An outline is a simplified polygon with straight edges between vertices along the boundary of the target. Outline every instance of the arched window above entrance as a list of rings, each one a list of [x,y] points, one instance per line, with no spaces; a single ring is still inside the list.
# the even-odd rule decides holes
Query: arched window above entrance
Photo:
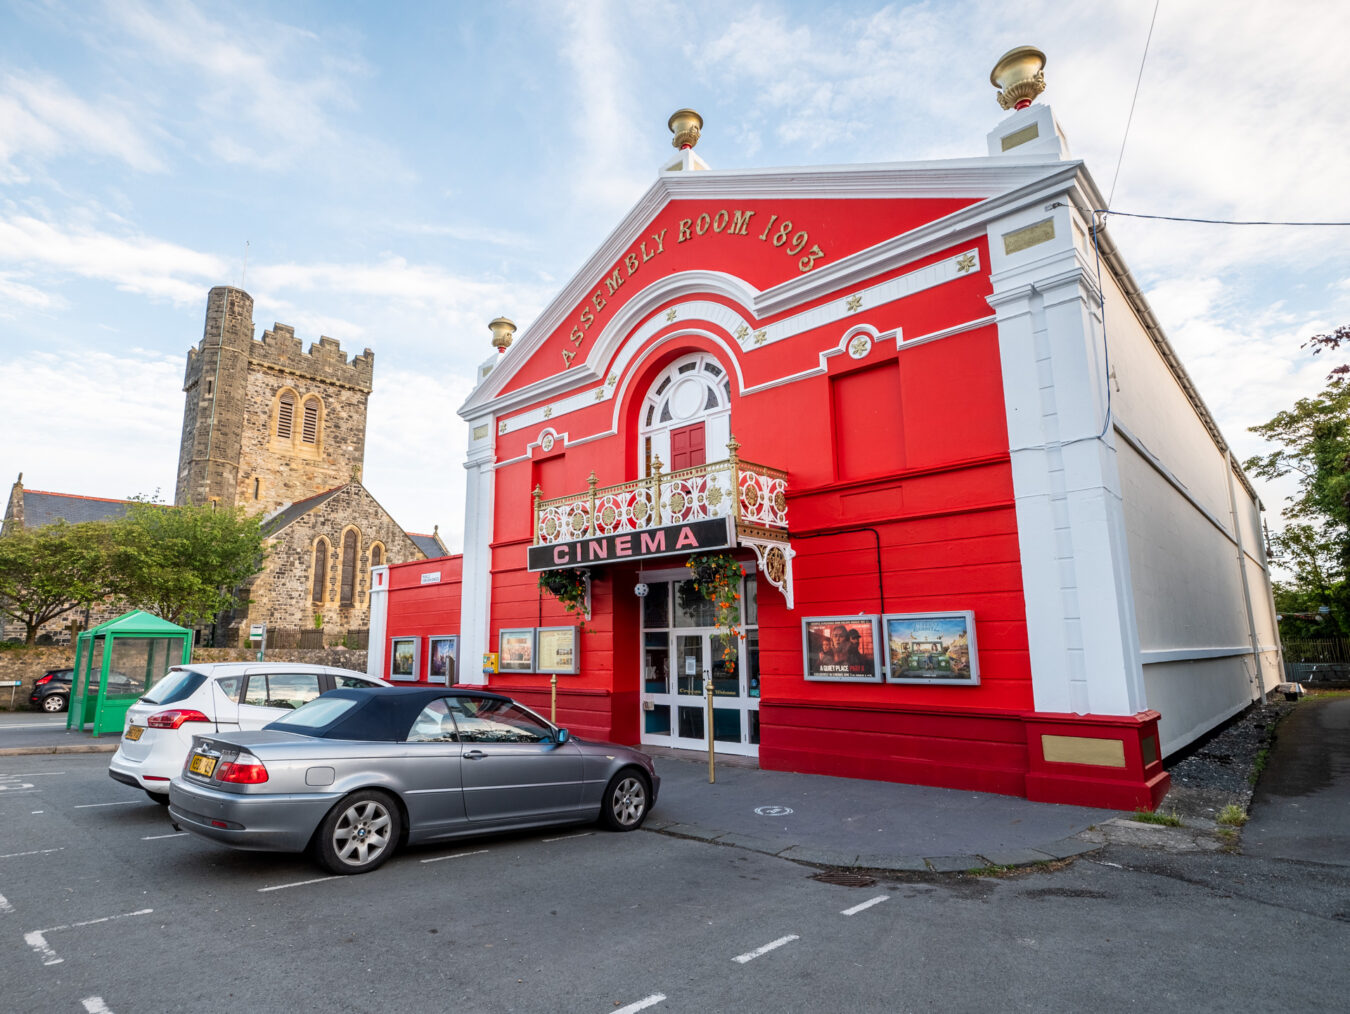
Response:
[[[665,471],[676,471],[701,465],[710,460],[720,460],[730,436],[730,401],[731,381],[726,369],[709,353],[694,353],[675,360],[653,380],[640,410],[639,475],[650,475],[655,459],[660,458]]]

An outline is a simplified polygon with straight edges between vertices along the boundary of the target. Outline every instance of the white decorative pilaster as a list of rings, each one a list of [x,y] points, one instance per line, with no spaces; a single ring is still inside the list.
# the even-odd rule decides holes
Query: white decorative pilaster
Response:
[[[481,670],[481,656],[494,648],[489,645],[491,582],[491,547],[494,525],[494,437],[486,423],[476,421],[472,426],[466,469],[466,491],[460,634],[460,683],[484,685],[488,680]]]
[[[1090,247],[1083,249],[1084,225],[1063,199],[1048,207],[1042,202],[989,225],[993,293],[988,300],[996,311],[1015,499],[1035,708],[1039,712],[1117,715],[1131,715],[1146,708],[1113,427],[1109,423],[1108,375]]]
[[[372,677],[383,678],[384,674],[388,633],[389,569],[387,565],[371,567],[370,615],[368,633],[368,655],[366,673]]]

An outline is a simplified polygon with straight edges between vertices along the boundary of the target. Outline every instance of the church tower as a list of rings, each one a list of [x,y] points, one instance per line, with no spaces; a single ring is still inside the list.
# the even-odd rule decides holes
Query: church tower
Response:
[[[373,353],[368,348],[349,362],[338,341],[323,335],[305,351],[293,328],[279,323],[254,341],[251,297],[240,289],[222,286],[210,291],[203,340],[189,352],[184,385],[186,400],[175,502],[199,504],[213,500],[266,514],[360,477],[364,455],[367,402],[373,383]]]

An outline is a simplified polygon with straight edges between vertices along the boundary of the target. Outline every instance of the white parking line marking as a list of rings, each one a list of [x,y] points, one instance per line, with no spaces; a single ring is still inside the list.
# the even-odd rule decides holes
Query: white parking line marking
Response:
[[[548,843],[590,836],[594,833],[592,832],[582,832],[582,833],[550,838],[545,838],[540,841]]]
[[[113,1014],[101,997],[95,996],[84,998],[81,1002],[84,1007],[87,1014]]]
[[[739,963],[743,964],[800,938],[795,934],[785,936],[747,953],[736,956],[733,960]]]
[[[40,772],[0,775],[0,777],[11,777],[15,778],[48,776],[61,775],[65,775],[67,772],[60,771],[56,772]]]
[[[654,994],[650,996],[634,1003],[614,1011],[613,1014],[635,1014],[640,1011],[664,1001],[667,997],[663,994]]]
[[[47,849],[0,855],[0,859],[20,857],[42,854],[47,854],[63,850],[64,847]]]
[[[143,836],[140,840],[157,840],[188,835],[188,832],[179,832],[175,833],[152,836]]]
[[[45,811],[40,810],[38,811],[31,811],[31,815],[36,815],[45,813]]]
[[[58,956],[46,941],[46,934],[54,932],[98,924],[120,919],[152,913],[154,909],[143,909],[138,911],[39,930],[30,932],[24,935],[25,942],[40,955],[44,958],[44,965],[52,965],[61,963],[65,960]]]
[[[482,854],[487,854],[488,850],[480,850],[461,853],[421,860],[422,863],[429,863],[449,859],[453,859]]]
[[[258,893],[262,893],[294,887],[307,885],[331,880],[340,879],[337,875],[328,877],[319,878],[285,884],[266,887],[258,889]]]
[[[841,911],[840,915],[850,916],[854,915],[882,902],[888,900],[888,896],[882,895],[870,899],[864,902],[847,909]]]
[[[0,914],[11,914],[15,911],[13,907],[2,894],[0,896]]]
[[[120,805],[130,805],[143,802],[143,800],[135,799],[137,800],[129,800],[91,804],[82,804],[76,805],[72,808],[90,808],[111,806]]]

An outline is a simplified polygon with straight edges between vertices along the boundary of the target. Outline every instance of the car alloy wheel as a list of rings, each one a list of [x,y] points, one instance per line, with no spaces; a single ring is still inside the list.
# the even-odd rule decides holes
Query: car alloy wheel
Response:
[[[66,700],[64,696],[59,694],[50,694],[42,699],[41,706],[43,711],[49,713],[56,713],[63,712],[66,708]]]
[[[612,779],[606,791],[603,815],[607,826],[614,830],[627,831],[639,828],[646,816],[649,795],[645,778],[633,771],[621,772]]]
[[[373,791],[357,792],[339,802],[325,819],[315,843],[318,861],[329,871],[342,874],[362,873],[378,868],[392,853],[400,834],[400,816],[396,806],[384,793]]]

